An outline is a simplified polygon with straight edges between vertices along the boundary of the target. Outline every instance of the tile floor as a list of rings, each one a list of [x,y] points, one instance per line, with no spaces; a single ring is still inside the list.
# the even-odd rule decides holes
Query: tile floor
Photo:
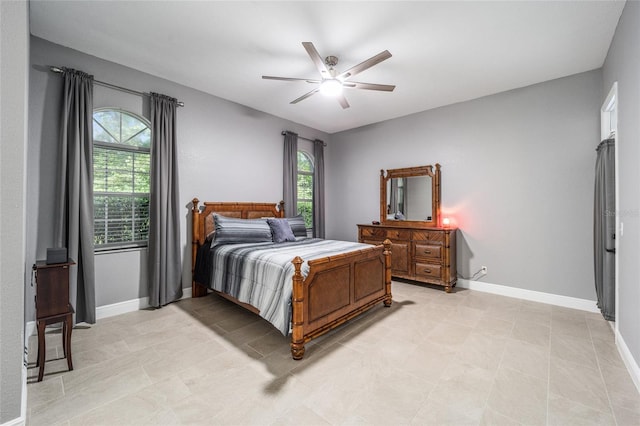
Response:
[[[640,398],[617,352],[609,324],[597,314],[460,289],[449,295],[438,289],[394,281],[392,308],[375,307],[363,316],[307,345],[305,360],[293,361],[289,356],[288,340],[262,319],[214,295],[203,298],[183,300],[158,310],[144,310],[102,320],[90,328],[74,328],[72,340],[74,371],[66,372],[66,361],[61,356],[60,333],[53,329],[48,334],[45,379],[37,384],[35,362],[36,338],[30,339],[27,425],[140,425],[205,424],[310,425],[342,424],[563,425],[640,425]]]

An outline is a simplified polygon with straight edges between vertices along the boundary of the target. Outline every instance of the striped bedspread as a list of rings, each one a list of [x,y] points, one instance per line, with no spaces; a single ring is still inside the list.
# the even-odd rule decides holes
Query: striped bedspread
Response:
[[[303,276],[307,275],[309,268],[307,261],[328,256],[371,247],[367,244],[341,241],[306,238],[294,242],[278,243],[225,244],[215,245],[209,249],[201,251],[196,266],[197,271],[196,280],[212,289],[228,294],[242,302],[247,303],[259,309],[260,315],[272,324],[286,336],[290,332],[291,312],[292,280],[295,270],[291,261],[298,255],[305,261],[301,269]]]

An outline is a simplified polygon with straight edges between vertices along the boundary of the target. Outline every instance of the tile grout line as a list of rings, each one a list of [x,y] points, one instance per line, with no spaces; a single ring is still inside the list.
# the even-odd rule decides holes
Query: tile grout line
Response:
[[[587,328],[589,332],[590,342],[596,358],[596,362],[598,367],[598,371],[600,375],[609,404],[609,411],[611,414],[616,425],[618,425],[617,417],[614,410],[613,411],[613,406],[609,392],[609,390],[603,375],[601,363],[600,358],[594,344],[593,335],[591,329],[587,322]]]
[[[551,371],[551,337],[553,330],[553,310],[551,313],[551,317],[549,329],[549,343],[547,357],[547,387],[546,410],[546,425],[550,425],[550,412],[549,407],[550,397],[551,391],[550,393]]]
[[[497,368],[493,378],[493,382],[483,410],[483,417],[489,407],[489,400],[492,393],[496,385],[497,374],[501,367],[503,362],[506,350],[506,342]],[[520,424],[520,422],[503,413],[496,411],[496,412],[505,417],[515,422]],[[510,337],[513,332],[517,320],[517,316],[516,318],[512,323],[509,335]],[[520,309],[517,310],[520,311]]]

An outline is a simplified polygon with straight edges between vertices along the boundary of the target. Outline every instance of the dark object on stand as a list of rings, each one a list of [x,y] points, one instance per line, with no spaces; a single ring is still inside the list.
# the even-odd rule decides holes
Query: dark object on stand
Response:
[[[60,248],[47,248],[46,264],[58,264],[67,262],[67,247],[62,247]]]

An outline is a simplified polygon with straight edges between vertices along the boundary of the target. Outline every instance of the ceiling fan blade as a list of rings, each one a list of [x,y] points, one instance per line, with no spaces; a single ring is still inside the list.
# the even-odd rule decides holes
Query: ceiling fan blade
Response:
[[[347,70],[337,76],[336,78],[342,80],[349,78],[391,57],[391,53],[387,50],[382,52]]]
[[[312,42],[302,42],[302,44],[306,50],[312,60],[316,66],[316,67],[323,77],[325,76],[329,76],[329,72],[322,58],[314,46]]]
[[[343,109],[349,108],[350,106],[345,97],[343,94],[341,94],[336,97]]]
[[[320,90],[317,87],[309,92],[290,102],[290,104],[295,104],[313,95],[314,94]]]
[[[382,91],[386,91],[390,92],[394,90],[396,86],[394,85],[388,85],[368,83],[356,82],[346,81],[348,82],[343,83],[343,87],[350,88],[360,89],[373,90]]]
[[[265,79],[273,80],[290,81],[305,81],[309,83],[320,83],[320,80],[313,80],[301,78],[290,78],[284,77],[268,76],[264,76],[263,74],[262,78]]]

